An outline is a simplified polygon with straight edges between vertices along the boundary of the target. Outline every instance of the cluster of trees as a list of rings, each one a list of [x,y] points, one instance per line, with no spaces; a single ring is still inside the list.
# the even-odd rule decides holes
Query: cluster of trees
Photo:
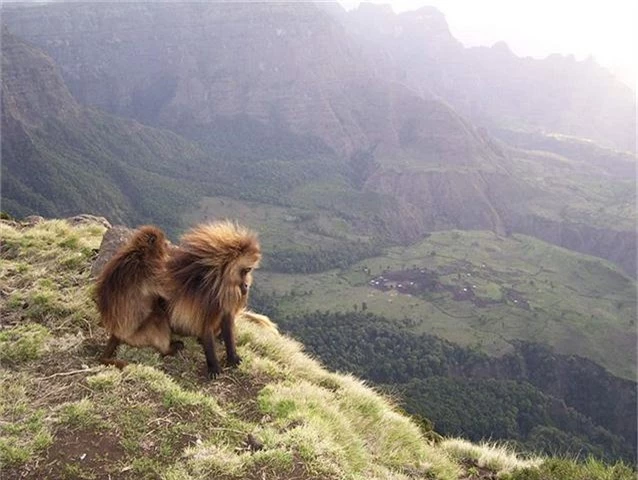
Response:
[[[507,357],[510,363],[515,362],[524,366],[524,379],[544,392],[550,392],[556,396],[564,399],[565,403],[591,419],[596,423],[625,438],[634,452],[636,451],[637,399],[636,382],[615,377],[600,366],[589,360],[580,357],[560,355],[555,353],[546,345],[521,342],[516,345],[516,351]]]
[[[281,248],[269,252],[263,263],[264,268],[274,271],[286,273],[314,273],[336,268],[344,268],[365,258],[379,255],[383,252],[379,244],[372,242],[353,242],[349,241],[323,247],[293,248]]]
[[[302,316],[283,316],[278,313],[274,299],[258,292],[252,299],[254,307],[278,318],[282,329],[296,337],[331,369],[352,373],[375,382],[401,398],[406,411],[420,418],[430,419],[439,433],[446,435],[459,435],[473,440],[488,439],[508,440],[529,451],[553,454],[591,454],[605,460],[623,459],[635,463],[635,422],[628,426],[627,418],[633,418],[631,396],[621,383],[602,369],[592,369],[589,361],[554,354],[547,347],[524,344],[518,345],[515,353],[500,359],[491,358],[473,348],[464,348],[430,335],[417,335],[407,329],[411,321],[393,322],[365,311],[342,313],[320,312],[308,313]],[[609,398],[628,396],[624,411],[610,404]],[[556,375],[549,375],[544,369],[560,370],[562,390],[556,387]],[[572,398],[579,389],[587,394]],[[543,364],[530,377],[525,374]]]
[[[592,455],[609,461],[621,459],[635,462],[634,451],[626,440],[593,423],[591,419],[564,404],[563,400],[547,395],[529,383],[511,380],[485,379],[478,380],[461,377],[434,376],[426,379],[418,379],[393,387],[401,392],[407,411],[429,416],[433,420],[437,431],[446,435],[455,435],[477,440],[484,438],[509,440],[519,448],[530,451],[554,455]]]

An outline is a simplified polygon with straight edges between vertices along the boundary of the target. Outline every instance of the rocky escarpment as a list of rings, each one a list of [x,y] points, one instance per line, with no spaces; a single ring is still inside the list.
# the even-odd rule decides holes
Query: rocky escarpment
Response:
[[[73,93],[81,102],[97,106],[113,113],[134,117],[148,123],[167,126],[187,132],[227,118],[243,115],[261,122],[277,124],[281,129],[309,133],[327,140],[328,145],[339,151],[351,152],[366,143],[366,136],[348,110],[348,95],[362,69],[342,31],[325,14],[320,15],[312,5],[228,4],[173,4],[156,5],[147,4],[51,5],[37,10],[47,21],[33,11],[18,10],[7,12],[13,27],[22,36],[37,43],[56,59]],[[122,48],[133,44],[136,48]]]
[[[2,182],[3,210],[18,216],[33,214],[65,216],[85,211],[108,216],[115,221],[146,223],[150,217],[171,229],[178,223],[177,212],[191,201],[198,179],[207,176],[202,174],[204,155],[199,148],[170,132],[144,126],[137,122],[108,115],[80,104],[70,93],[55,62],[41,50],[23,41],[2,28]]]
[[[421,137],[425,145],[440,136],[451,136],[448,146],[477,143],[455,112],[430,96],[427,100],[399,83],[381,77],[343,26],[315,4],[256,4],[216,3],[120,4],[92,5],[51,4],[32,9],[7,9],[6,19],[16,33],[39,46],[55,59],[70,89],[79,101],[121,115],[129,116],[150,124],[168,127],[186,135],[213,136],[220,121],[244,117],[276,127],[279,131],[316,137],[345,157],[376,144],[398,147],[408,136],[415,146]],[[439,148],[438,153],[444,162],[455,153]],[[434,125],[440,133],[433,134],[430,130]],[[480,157],[478,145],[472,150]]]
[[[27,45],[11,34],[3,26],[2,31],[2,106],[3,118],[7,121],[3,127],[10,128],[9,124],[21,123],[28,127],[41,127],[44,123],[46,118],[41,112],[47,112],[47,116],[54,116],[63,119],[70,120],[79,114],[80,108],[75,102],[60,76],[58,67],[45,55],[39,50]],[[33,61],[23,61],[28,57]]]

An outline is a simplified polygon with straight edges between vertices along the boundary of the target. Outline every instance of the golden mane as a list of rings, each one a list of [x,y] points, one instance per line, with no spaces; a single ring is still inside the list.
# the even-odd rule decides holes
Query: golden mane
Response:
[[[225,221],[199,225],[182,236],[179,249],[173,252],[168,265],[169,277],[173,279],[176,290],[172,296],[176,299],[192,299],[203,307],[200,311],[206,318],[221,310],[223,305],[240,307],[244,301],[238,286],[232,284],[233,273],[243,268],[255,268],[262,257],[256,233],[233,222]]]

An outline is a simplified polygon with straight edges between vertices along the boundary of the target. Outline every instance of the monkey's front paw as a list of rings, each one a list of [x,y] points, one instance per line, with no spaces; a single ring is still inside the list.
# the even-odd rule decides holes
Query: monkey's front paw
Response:
[[[236,354],[227,358],[227,362],[228,366],[232,367],[236,367],[237,366],[242,362],[242,358],[238,355]]]

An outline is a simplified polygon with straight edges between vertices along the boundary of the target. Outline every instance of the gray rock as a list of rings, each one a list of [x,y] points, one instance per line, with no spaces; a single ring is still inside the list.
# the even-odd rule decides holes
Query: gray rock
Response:
[[[66,218],[66,220],[71,226],[90,224],[100,224],[105,227],[110,229],[112,226],[110,222],[104,217],[100,216],[96,216],[88,214],[83,214]]]
[[[118,250],[133,234],[134,230],[120,225],[116,225],[108,229],[103,238],[100,246],[98,255],[94,261],[91,270],[91,277],[95,278],[99,275],[106,264]]]
[[[45,221],[44,217],[37,215],[31,215],[22,219],[20,223],[24,226],[32,226],[36,225]]]

